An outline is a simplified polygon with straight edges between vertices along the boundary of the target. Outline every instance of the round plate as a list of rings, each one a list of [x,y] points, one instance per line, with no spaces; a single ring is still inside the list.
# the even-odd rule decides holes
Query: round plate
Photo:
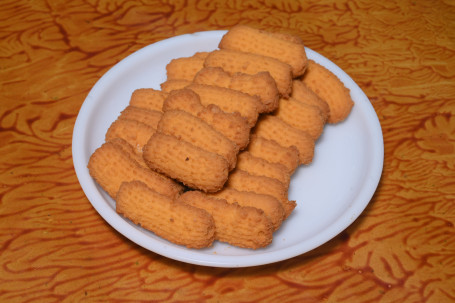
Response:
[[[350,90],[355,104],[349,116],[344,122],[334,125],[326,125],[323,134],[316,143],[315,156],[312,165],[298,167],[292,178],[289,191],[289,200],[297,200],[297,206],[291,215],[274,235],[273,243],[268,247],[256,250],[244,249],[216,241],[212,247],[200,250],[190,249],[171,243],[136,225],[115,212],[115,203],[94,181],[89,174],[87,166],[91,154],[103,144],[106,130],[128,104],[133,90],[140,88],[149,88],[160,89],[160,84],[166,80],[166,66],[171,59],[190,56],[199,51],[210,51],[216,49],[225,31],[208,31],[174,37],[152,44],[132,54],[111,68],[94,86],[88,95],[81,108],[74,127],[72,147],[74,167],[83,190],[95,209],[112,227],[132,241],[149,250],[172,259],[199,265],[221,267],[241,267],[261,265],[284,260],[307,252],[330,240],[351,224],[362,212],[369,202],[376,189],[382,172],[384,147],[381,129],[377,116],[367,97],[351,78],[331,61],[307,48],[307,56],[330,70],[341,79]]]

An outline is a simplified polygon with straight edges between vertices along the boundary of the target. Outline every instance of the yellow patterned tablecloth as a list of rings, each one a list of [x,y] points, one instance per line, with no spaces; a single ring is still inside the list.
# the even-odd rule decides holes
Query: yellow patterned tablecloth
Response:
[[[450,1],[241,1],[17,1],[0,1],[0,298],[2,302],[455,302],[455,4]],[[110,227],[93,208],[80,187],[73,168],[71,146],[73,127],[79,110],[90,89],[107,70],[131,53],[145,46],[172,36],[206,30],[227,29],[236,24],[245,24],[266,30],[290,33],[300,36],[307,46],[327,57],[347,72],[368,96],[379,118],[384,135],[385,155],[383,175],[378,188],[368,207],[355,222],[338,236],[315,250],[285,261],[256,267],[234,269],[202,267],[171,260],[137,246]]]

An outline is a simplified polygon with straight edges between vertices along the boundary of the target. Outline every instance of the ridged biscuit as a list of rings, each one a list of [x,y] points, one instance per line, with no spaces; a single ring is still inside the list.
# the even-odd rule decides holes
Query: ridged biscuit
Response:
[[[212,192],[220,190],[228,179],[229,163],[221,156],[211,152],[202,149],[175,137],[156,132],[150,139],[144,148],[143,155],[145,161],[149,167],[183,183],[192,188],[199,189],[206,192]]]
[[[226,184],[226,188],[232,188],[241,191],[251,192],[268,195],[274,197],[280,201],[285,211],[285,217],[288,217],[295,207],[296,205],[295,201],[289,201],[287,197],[287,188],[279,181],[275,179],[263,176],[252,175],[244,171],[240,170],[234,170],[229,176],[228,182]]]
[[[296,43],[283,38],[283,36],[277,36],[265,31],[242,25],[238,25],[231,28],[222,38],[219,44],[219,49],[227,49],[251,53],[257,54],[274,58],[286,63],[292,67],[292,75],[295,77],[302,75],[305,71],[307,64],[307,58],[305,48],[303,43]]]
[[[323,115],[321,111],[318,107],[311,105],[305,104],[292,97],[288,99],[281,99],[277,110],[273,115],[277,117],[288,124],[298,129],[306,132],[316,141],[322,133],[325,124],[325,120]]]
[[[257,121],[261,104],[257,97],[254,97],[236,90],[210,85],[206,85],[193,83],[186,87],[192,90],[200,97],[201,105],[207,106],[211,104],[216,105],[224,111],[230,113],[239,113],[242,117],[246,118],[250,126],[254,126]]]
[[[158,132],[176,137],[181,140],[190,143],[195,146],[210,152],[215,153],[223,157],[228,162],[230,169],[235,168],[238,150],[237,145],[204,121],[193,115],[181,110],[170,110],[164,112],[157,129]]]
[[[344,85],[336,75],[321,65],[311,60],[309,60],[307,72],[303,75],[302,80],[305,84],[321,98],[326,101],[330,109],[330,114],[328,120],[329,123],[337,123],[342,121],[347,118],[354,104],[354,103],[350,96],[350,91]]]
[[[205,51],[207,52],[202,51],[200,52],[198,52],[194,53],[193,57],[197,58],[204,59],[208,56],[209,52]]]
[[[322,99],[315,93],[302,81],[298,79],[293,79],[293,88],[292,92],[291,97],[303,103],[314,106],[318,107],[323,115],[324,121],[327,122],[330,113],[330,109],[326,101]]]
[[[161,111],[151,110],[134,106],[129,105],[120,113],[119,119],[134,120],[148,125],[156,129],[159,121],[161,119],[162,113]]]
[[[249,153],[256,157],[264,159],[272,163],[279,163],[287,168],[289,174],[292,175],[295,170],[299,164],[299,152],[295,146],[286,147],[281,145],[274,140],[272,140],[252,135],[247,149]]]
[[[288,97],[291,93],[292,89],[292,73],[291,66],[286,63],[270,57],[249,53],[225,49],[221,50],[217,50],[210,53],[205,60],[204,67],[220,67],[227,72],[232,75],[236,73],[256,74],[264,71],[269,72],[272,77],[275,81],[280,94],[284,97]]]
[[[204,121],[212,126],[218,131],[234,142],[238,147],[239,151],[243,149],[248,145],[251,128],[248,123],[248,121],[237,113],[227,113],[223,111],[216,105],[210,104],[201,111],[197,116]]]
[[[211,197],[225,200],[231,204],[237,203],[241,206],[247,206],[254,207],[263,211],[270,220],[273,225],[275,230],[279,229],[283,221],[285,216],[285,212],[283,207],[280,201],[274,197],[268,195],[251,192],[241,191],[231,188],[225,188],[215,193],[207,194]]]
[[[264,176],[279,180],[285,187],[287,191],[290,181],[290,175],[287,168],[283,165],[278,163],[273,163],[261,158],[254,156],[248,151],[243,151],[238,154],[237,159],[237,163],[236,168],[247,172],[252,175]]]
[[[122,183],[116,197],[116,211],[140,226],[173,243],[191,248],[203,248],[211,246],[215,238],[215,224],[212,216],[206,211],[184,203],[179,203],[148,188],[144,183],[137,181]]]
[[[243,92],[252,96],[258,96],[262,104],[259,113],[268,113],[273,111],[277,108],[279,99],[279,93],[275,82],[268,72],[260,72],[253,75],[242,73],[235,73],[231,76],[220,67],[205,67],[197,73],[193,81],[199,84],[214,85],[224,87]]]
[[[169,197],[173,199],[177,197],[183,190],[182,186],[174,181],[156,172],[142,166],[131,157],[129,153],[121,148],[116,144],[108,141],[96,150],[90,157],[88,165],[89,173],[100,186],[114,199],[122,183],[137,180],[145,183],[148,187],[161,194]]]
[[[314,151],[315,143],[313,138],[306,132],[294,128],[277,117],[264,114],[258,122],[254,130],[254,134],[267,139],[274,140],[283,146],[287,147],[294,146],[298,149],[299,153],[300,164],[307,164],[311,163],[314,155]]]
[[[194,77],[199,70],[203,68],[205,59],[197,56],[190,57],[184,57],[173,59],[167,64],[166,68],[167,80],[177,79],[186,80],[192,81]]]
[[[164,101],[167,96],[167,93],[157,90],[150,88],[143,88],[139,89],[136,89],[132,94],[129,104],[132,106],[143,108],[151,110],[162,111],[162,105]]]
[[[192,83],[192,81],[179,79],[170,79],[172,80],[168,80],[160,84],[161,90],[166,93],[169,93],[175,90],[183,89],[184,88],[190,84]]]
[[[269,245],[272,241],[274,228],[270,220],[263,211],[253,207],[243,206],[236,204],[229,204],[226,200],[214,198],[197,191],[188,191],[181,195],[178,200],[179,201],[205,210],[213,216],[216,228],[216,239],[222,242],[226,242],[239,247],[254,249],[262,248]]]
[[[183,110],[201,119],[235,143],[236,143],[239,149],[244,149],[247,145],[249,141],[249,137],[251,128],[248,124],[247,120],[239,115],[238,113],[227,113],[221,110],[218,106],[211,104],[206,107],[201,104],[199,96],[193,91],[189,89],[174,90],[165,101],[163,105],[163,111],[174,110]]]
[[[117,119],[112,123],[107,132],[105,136],[106,142],[115,138],[119,138],[123,139],[129,143],[130,145],[134,147],[137,153],[142,153],[143,148],[149,139],[156,131],[156,129],[146,124],[134,120],[126,119]]]
[[[149,169],[142,156],[142,153],[137,153],[133,146],[131,146],[128,142],[123,139],[119,138],[115,138],[108,141],[108,142],[115,145],[120,149],[127,153],[134,160],[143,167]]]

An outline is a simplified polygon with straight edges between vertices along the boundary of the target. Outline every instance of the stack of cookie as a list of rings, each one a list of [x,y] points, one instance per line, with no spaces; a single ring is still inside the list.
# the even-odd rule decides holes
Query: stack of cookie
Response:
[[[117,212],[141,226],[174,243],[193,248],[208,247],[216,240],[241,247],[255,249],[267,246],[272,242],[274,233],[291,214],[296,206],[296,201],[288,201],[288,190],[291,177],[298,166],[311,163],[316,141],[322,133],[325,123],[338,123],[347,117],[353,105],[349,92],[338,78],[322,66],[307,59],[303,42],[296,36],[266,32],[245,26],[235,26],[224,35],[217,51],[196,53],[192,57],[173,59],[167,66],[167,79],[158,90],[147,88],[138,89],[133,93],[129,104],[107,131],[105,143],[93,153],[88,165],[90,173],[96,181],[116,202]]]

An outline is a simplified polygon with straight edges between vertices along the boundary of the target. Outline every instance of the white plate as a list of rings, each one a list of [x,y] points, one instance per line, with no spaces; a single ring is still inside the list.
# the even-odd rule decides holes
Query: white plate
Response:
[[[314,161],[311,165],[300,167],[292,177],[289,194],[289,198],[297,201],[298,205],[292,214],[274,235],[273,243],[266,248],[257,250],[242,249],[218,242],[209,248],[201,250],[191,249],[173,244],[135,225],[115,212],[115,203],[93,180],[89,174],[87,167],[90,155],[104,142],[105,133],[110,125],[127,105],[132,92],[138,88],[151,88],[160,89],[160,84],[166,80],[165,67],[171,59],[193,55],[196,51],[210,51],[216,49],[221,38],[225,31],[208,31],[174,37],[148,46],[132,54],[114,66],[97,82],[88,95],[81,108],[74,127],[72,147],[74,167],[83,190],[95,209],[112,227],[132,241],[149,250],[172,259],[194,264],[219,267],[241,267],[261,265],[284,260],[307,252],[330,240],[351,224],[362,212],[369,202],[376,189],[382,172],[383,162],[383,141],[381,129],[377,116],[367,97],[351,78],[332,62],[312,50],[307,49],[307,56],[326,67],[338,76],[350,90],[355,106],[346,121],[336,125],[327,125],[316,145]]]

